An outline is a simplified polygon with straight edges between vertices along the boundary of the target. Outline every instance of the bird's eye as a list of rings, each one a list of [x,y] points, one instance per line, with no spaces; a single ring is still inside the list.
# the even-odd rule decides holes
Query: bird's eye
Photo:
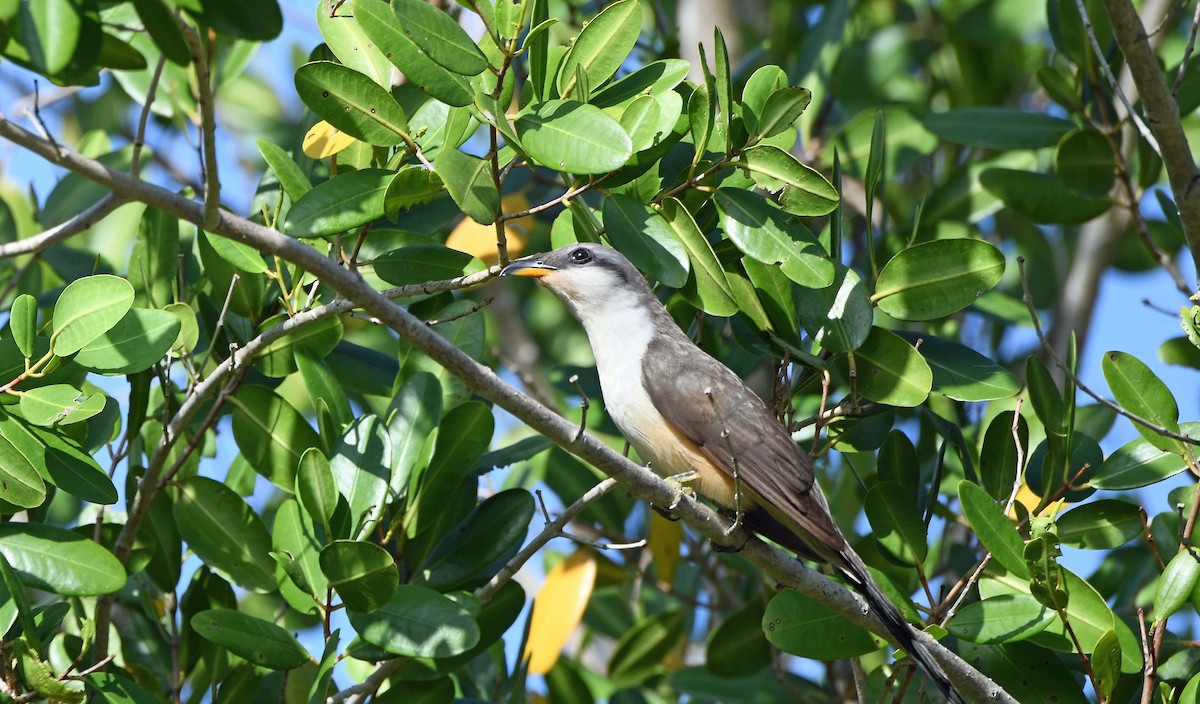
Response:
[[[593,258],[591,253],[586,249],[581,248],[573,251],[570,255],[572,262],[578,264],[584,264],[590,262]]]

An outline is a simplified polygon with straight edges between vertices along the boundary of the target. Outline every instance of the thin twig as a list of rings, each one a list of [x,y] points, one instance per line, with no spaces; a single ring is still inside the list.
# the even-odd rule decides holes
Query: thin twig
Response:
[[[579,383],[579,378],[577,374],[572,374],[568,381],[574,385],[580,396],[581,400],[580,406],[581,412],[581,416],[578,433],[575,438],[576,442],[582,437],[586,429],[587,413],[590,405],[589,400],[583,388]]]
[[[1198,3],[1194,14],[1187,44],[1177,71],[1176,78],[1172,87],[1171,94],[1176,96],[1184,77],[1189,63],[1194,50],[1197,38],[1198,30],[1200,30],[1200,3]]]
[[[214,101],[208,51],[197,29],[188,24],[179,15],[173,15],[191,51],[194,65],[197,85],[197,101],[199,109],[199,123],[202,133],[202,157],[204,173],[204,218],[202,224],[205,230],[211,231],[217,223],[220,200],[220,183],[216,150]]]
[[[142,151],[145,145],[145,134],[151,109],[156,97],[156,93],[166,61],[165,55],[161,55],[156,65],[147,89],[142,109],[139,116],[138,124],[133,141],[130,172],[135,178],[140,175]]]
[[[468,310],[440,319],[432,319],[425,321],[427,326],[431,327],[461,319],[469,316],[477,312],[492,303],[494,299],[493,297],[488,297]]]

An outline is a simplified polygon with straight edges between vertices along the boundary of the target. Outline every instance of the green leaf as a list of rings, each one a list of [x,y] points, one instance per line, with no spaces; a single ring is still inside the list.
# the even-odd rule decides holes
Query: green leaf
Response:
[[[339,234],[384,217],[385,196],[395,173],[381,169],[364,169],[343,174],[317,185],[297,200],[288,212],[283,224],[283,230],[294,237],[318,237]]]
[[[441,245],[413,245],[393,250],[376,258],[374,264],[376,274],[386,282],[398,286],[409,285],[432,281],[452,279],[483,271],[487,268],[486,264],[467,253],[451,249]]]
[[[434,160],[436,170],[455,203],[460,207],[465,214],[482,224],[490,224],[495,221],[500,204],[499,192],[492,176],[490,162],[464,153],[456,149],[441,149]]]
[[[809,89],[798,87],[786,87],[771,93],[757,118],[755,129],[750,142],[754,143],[773,136],[792,126],[809,105],[812,95]]]
[[[964,345],[942,338],[902,330],[898,335],[914,344],[920,342],[919,350],[933,371],[933,392],[961,401],[985,401],[1012,397],[1021,391],[1021,384],[1014,374],[1004,367]]]
[[[1146,440],[1138,438],[1117,449],[1099,466],[1090,483],[1097,488],[1115,490],[1133,489],[1153,484],[1173,476],[1187,468],[1181,454],[1160,449]],[[1200,422],[1189,422],[1181,425],[1181,433],[1196,437],[1200,436]]]
[[[835,261],[835,276],[833,284],[820,289],[801,288],[795,291],[795,303],[802,324],[822,347],[835,352],[846,352],[859,348],[872,331],[873,309],[865,286],[855,271]]]
[[[620,0],[609,5],[589,21],[575,40],[562,62],[557,81],[560,96],[564,98],[570,97],[576,86],[576,71],[582,70],[590,86],[599,86],[614,75],[635,45],[641,30],[642,16],[639,0]]]
[[[1003,594],[966,604],[946,627],[953,636],[975,643],[1005,643],[1023,640],[1043,631],[1057,618],[1057,614],[1040,603],[1032,595],[1018,594]]]
[[[489,445],[494,431],[494,421],[490,407],[478,402],[466,402],[448,411],[440,424],[433,456],[427,471],[419,478],[419,489],[414,500],[410,498],[408,535],[413,536],[434,523],[439,512],[444,509],[445,504],[470,473]],[[409,488],[410,497],[415,493]]]
[[[442,390],[437,377],[427,372],[417,372],[408,377],[392,400],[388,408],[389,418],[388,432],[392,445],[393,468],[390,483],[390,493],[399,499],[406,496],[413,476],[419,476],[426,470],[434,448],[434,443],[430,441],[438,427],[442,414]]]
[[[339,493],[329,462],[318,448],[311,447],[303,452],[297,471],[296,492],[300,502],[313,521],[328,527],[329,521],[333,516],[338,504]]]
[[[66,425],[83,421],[101,412],[104,408],[106,396],[99,391],[87,392],[66,384],[54,384],[31,389],[21,394],[19,404],[21,415],[32,424],[43,426]]]
[[[680,288],[686,283],[690,267],[687,249],[659,213],[637,199],[619,194],[611,194],[603,203],[603,217],[606,233],[613,245],[624,253],[635,266],[659,280],[663,285],[673,288]]]
[[[171,303],[163,309],[175,316],[180,322],[181,326],[180,331],[173,345],[173,351],[178,354],[194,350],[199,340],[199,326],[196,315],[186,303]]]
[[[395,220],[401,211],[406,211],[414,207],[431,202],[445,191],[445,186],[437,173],[415,165],[405,165],[392,179],[386,192],[384,202],[384,213],[390,220]]]
[[[968,480],[961,480],[958,485],[957,490],[964,514],[973,529],[983,545],[997,562],[1014,575],[1021,579],[1030,579],[1030,572],[1024,556],[1024,544],[1016,529],[997,503],[984,489]]]
[[[36,338],[37,320],[37,301],[31,294],[21,294],[13,302],[9,312],[9,330],[19,350],[24,357],[31,358],[34,354],[34,343]]]
[[[902,320],[923,321],[944,317],[971,305],[978,297],[991,290],[1003,274],[1005,266],[1004,255],[988,242],[972,239],[936,240],[907,248],[888,261],[879,274],[872,301],[890,316]]]
[[[104,334],[85,345],[73,360],[82,367],[103,374],[131,374],[147,369],[167,355],[174,345],[181,328],[180,319],[172,313],[161,310],[132,308],[117,324]]]
[[[864,501],[864,511],[871,524],[873,536],[880,548],[894,559],[906,564],[913,565],[924,561],[928,552],[928,539],[926,527],[914,494],[905,490],[901,485],[888,481],[879,481],[867,491]]]
[[[356,529],[354,534],[357,539],[363,539],[372,532],[384,511],[391,470],[391,445],[386,428],[376,415],[365,415],[346,430],[330,459],[330,466],[339,491],[347,500]]]
[[[1157,584],[1154,601],[1154,617],[1156,621],[1164,621],[1188,602],[1200,579],[1200,557],[1189,548],[1177,553],[1168,563]]]
[[[320,445],[319,437],[299,412],[286,401],[269,389],[255,385],[242,386],[232,400],[235,405],[232,422],[234,437],[242,453],[255,469],[285,491],[291,491],[294,487],[296,467],[303,452],[308,448]]]
[[[641,96],[659,97],[672,92],[687,76],[691,67],[687,61],[669,58],[656,60],[641,66],[632,72],[597,89],[593,93],[590,103],[603,108],[627,105]]]
[[[292,157],[279,146],[265,139],[258,139],[256,144],[265,161],[275,175],[287,196],[294,202],[306,193],[312,188],[311,183]]]
[[[519,548],[525,537],[535,510],[534,497],[525,489],[510,489],[495,494],[476,507],[459,525],[448,532],[417,571],[414,583],[425,585],[442,592],[479,586],[494,575]]]
[[[1054,175],[1002,168],[990,168],[980,173],[979,180],[985,189],[1002,200],[1007,207],[1037,223],[1048,224],[1080,224],[1099,216],[1110,209],[1113,204],[1107,195],[1082,195],[1072,190],[1059,178]]]
[[[353,421],[353,413],[341,381],[333,373],[329,366],[324,360],[331,351],[336,348],[336,344],[327,350],[320,349],[308,344],[292,345],[292,351],[296,368],[300,372],[315,408],[321,403],[327,408],[332,417],[338,431]]]
[[[1111,549],[1124,544],[1140,535],[1144,531],[1142,518],[1138,505],[1117,499],[1103,499],[1075,507],[1065,513],[1056,520],[1059,538],[1064,545],[1085,549]]]
[[[789,279],[808,288],[823,288],[833,283],[835,272],[834,262],[826,256],[814,238],[793,238],[793,234],[808,234],[800,225],[765,198],[746,190],[723,187],[717,190],[714,200],[721,218],[722,229],[742,252],[767,265],[780,265],[783,272]]]
[[[135,290],[127,280],[113,275],[93,275],[71,282],[62,292],[55,307],[53,322],[52,349],[60,357],[69,356],[116,325],[132,307]]]
[[[886,329],[873,326],[864,341],[851,353],[856,363],[857,391],[863,396],[878,403],[903,407],[915,407],[924,402],[929,395],[932,385],[932,372],[922,356],[911,344]],[[848,363],[843,358],[838,364],[845,374],[849,373]]]
[[[94,596],[112,593],[122,588],[126,581],[126,573],[120,562],[106,549],[95,542],[72,531],[49,525],[26,523],[0,523],[0,552],[25,585],[64,596]]]
[[[466,77],[448,70],[436,63],[426,55],[408,35],[395,14],[386,4],[375,0],[353,0],[351,4],[355,18],[369,38],[378,46],[388,48],[387,56],[394,66],[400,69],[408,80],[430,96],[450,106],[464,107],[472,104],[475,91]]]
[[[168,60],[181,67],[191,64],[191,51],[168,6],[161,0],[134,0],[133,4],[146,32]]]
[[[633,145],[628,134],[620,123],[594,106],[572,100],[557,100],[537,104],[521,114],[515,121],[515,128],[525,150],[536,163],[554,170],[576,174],[598,174],[616,170],[625,164],[633,154]],[[632,2],[636,0],[621,0],[618,4]]]
[[[295,609],[304,613],[318,613],[318,604],[325,601],[328,584],[318,562],[323,543],[319,538],[312,519],[307,513],[302,512],[300,504],[296,499],[289,497],[282,502],[276,511],[272,531],[273,556],[277,563],[276,578],[280,585],[281,593]],[[291,595],[289,579],[304,595]]]
[[[826,178],[816,171],[800,162],[790,153],[771,145],[759,145],[744,151],[736,164],[747,171],[756,184],[772,192],[784,191],[781,201],[783,209],[793,214],[803,216],[819,216],[832,212],[840,200],[838,193]]]
[[[250,591],[268,593],[276,590],[275,565],[269,554],[272,549],[271,537],[258,514],[235,492],[224,484],[202,476],[190,476],[180,482],[178,495],[174,507],[174,516],[181,536],[206,565],[231,581]]]
[[[6,436],[40,467],[44,469],[46,478],[58,488],[81,500],[104,505],[116,504],[118,493],[112,481],[92,456],[71,438],[36,426],[24,427],[14,418],[0,419],[0,435]],[[32,447],[34,452],[27,452]]]
[[[677,644],[683,633],[683,611],[676,609],[644,618],[623,634],[616,644],[609,662],[609,678],[627,686],[642,682],[656,672],[661,666],[662,661]]]
[[[664,111],[658,100],[651,96],[646,95],[637,97],[620,115],[620,124],[630,137],[633,151],[637,152],[652,146],[662,135],[661,123]]]
[[[294,327],[285,334],[273,340],[261,348],[257,357],[258,368],[264,375],[275,378],[283,378],[297,371],[296,352],[302,350],[313,353],[319,358],[325,358],[333,351],[342,339],[344,333],[340,317],[329,315],[303,325]],[[259,328],[259,332],[264,332],[284,323],[287,319],[286,314],[282,313],[266,320]],[[323,401],[330,402],[332,398],[318,398]],[[314,396],[314,404],[318,399]]]
[[[253,41],[266,41],[276,38],[282,31],[283,17],[277,0],[202,0],[199,4],[200,11],[195,10],[196,0],[177,0],[176,4],[181,5],[197,16],[199,20],[221,34]]]
[[[886,642],[852,623],[828,607],[791,589],[785,589],[771,598],[762,620],[762,628],[771,644],[784,652],[823,661],[829,661],[865,655],[881,648]]]
[[[488,67],[488,60],[459,24],[443,11],[423,0],[393,0],[392,9],[405,33],[431,60],[449,71],[466,76],[477,76]]]
[[[263,255],[251,246],[225,237],[215,236],[208,236],[207,241],[215,253],[232,266],[241,271],[256,274],[266,273],[269,269],[264,260]]]
[[[675,198],[667,198],[660,205],[659,212],[667,222],[675,236],[687,248],[692,270],[684,291],[696,305],[710,315],[722,317],[732,316],[738,309],[724,271],[716,257],[711,245],[697,226],[690,212]]]
[[[780,67],[773,65],[765,65],[755,70],[746,82],[742,92],[741,114],[745,128],[748,134],[754,135],[760,133],[759,124],[768,99],[776,93],[787,88],[787,76]]]
[[[348,615],[351,623],[364,641],[395,655],[414,657],[430,657],[445,658],[465,652],[474,646],[480,639],[479,626],[466,609],[435,591],[419,586],[401,585],[388,603],[370,613],[349,611]]]
[[[1029,427],[1023,415],[1017,418],[1016,434],[1019,441],[1015,440],[1013,431],[1014,411],[1004,411],[991,420],[985,432],[979,462],[980,484],[994,499],[1005,500],[1010,496],[1018,473],[1024,473],[1024,459],[1028,457],[1029,435]],[[937,375],[935,368],[935,384]],[[1021,459],[1021,466],[1017,465]]]
[[[768,667],[772,659],[772,653],[762,627],[765,605],[758,599],[749,599],[746,604],[726,617],[706,638],[705,667],[717,675],[724,677],[739,677],[751,675]]]
[[[53,76],[65,70],[76,53],[84,22],[82,3],[69,0],[44,0],[36,2],[21,2],[17,20],[17,28],[20,41],[28,51],[33,65],[44,75]]]
[[[0,485],[3,489],[3,502],[22,508],[34,508],[39,506],[45,501],[47,494],[45,485],[36,467],[41,466],[39,452],[41,444],[29,438],[15,419],[5,414],[0,417]]]
[[[327,4],[318,4],[316,14],[317,25],[326,43],[340,63],[366,76],[381,86],[390,86],[393,67],[382,48],[370,39],[360,24],[348,11],[345,5],[339,7]]]
[[[289,632],[277,625],[231,609],[210,609],[194,614],[189,624],[204,638],[258,666],[274,670],[292,670],[311,660],[307,652]]]
[[[1094,196],[1103,196],[1111,190],[1115,179],[1115,163],[1111,144],[1105,136],[1095,129],[1080,129],[1067,134],[1058,144],[1054,159],[1054,168],[1059,177],[1069,188],[1082,194]]]
[[[398,587],[399,576],[394,559],[390,553],[377,545],[364,542],[334,541],[320,551],[321,570],[348,609],[366,614],[378,610],[389,602]]]
[[[1103,634],[1097,642],[1091,655],[1090,662],[1097,691],[1100,696],[1106,700],[1110,698],[1121,674],[1122,658],[1121,645],[1115,630],[1109,630]]]
[[[394,146],[408,140],[409,126],[404,112],[388,91],[361,73],[340,64],[326,61],[314,61],[299,67],[295,74],[295,85],[299,96],[310,109],[334,127],[359,140],[376,146]]]
[[[1106,352],[1102,360],[1103,373],[1115,398],[1126,410],[1159,427],[1179,434],[1178,417],[1179,413],[1176,401],[1169,388],[1142,361],[1127,353],[1115,351]],[[1189,451],[1181,441],[1166,437],[1140,423],[1133,423],[1135,429],[1150,443],[1159,449],[1181,453]]]
[[[693,166],[699,163],[704,157],[708,144],[712,137],[715,123],[715,99],[710,93],[709,84],[713,79],[704,65],[705,83],[697,86],[692,92],[687,101],[687,118],[695,152],[692,161]],[[700,60],[703,66],[704,59],[702,44],[700,48],[701,55]]]
[[[982,107],[957,109],[927,115],[923,123],[927,129],[942,138],[963,145],[1000,151],[1043,148],[1056,145],[1061,138],[1074,129],[1072,121],[1042,113],[1036,113],[1004,108]]]

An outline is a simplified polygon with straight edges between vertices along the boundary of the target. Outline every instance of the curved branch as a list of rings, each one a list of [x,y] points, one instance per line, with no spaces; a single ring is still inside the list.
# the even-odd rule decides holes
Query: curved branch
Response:
[[[692,497],[680,497],[676,488],[646,468],[632,462],[589,434],[576,438],[576,425],[503,381],[492,369],[480,364],[402,308],[392,303],[358,274],[343,267],[311,247],[276,230],[221,210],[212,232],[285,259],[322,279],[348,300],[372,314],[465,383],[467,389],[501,407],[544,436],[622,483],[634,497],[659,505],[677,504],[676,513],[711,541],[724,546],[746,546],[741,554],[783,584],[794,588],[838,611],[851,621],[891,640],[890,633],[861,599],[843,586],[808,568],[791,555],[770,547],[744,530],[729,531],[730,523]],[[67,149],[56,151],[53,145],[8,120],[0,119],[0,135],[52,162],[103,185],[122,196],[141,201],[195,224],[204,222],[204,205],[112,169]],[[913,635],[929,648],[959,691],[976,700],[1017,704],[1005,691],[957,655],[921,632]]]

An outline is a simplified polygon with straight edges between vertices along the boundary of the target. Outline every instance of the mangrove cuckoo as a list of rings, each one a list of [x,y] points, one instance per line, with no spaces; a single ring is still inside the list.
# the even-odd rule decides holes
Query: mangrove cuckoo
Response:
[[[926,648],[914,640],[910,625],[878,587],[833,520],[813,472],[810,459],[762,401],[728,368],[695,345],[672,319],[637,269],[616,250],[595,244],[572,244],[549,253],[514,260],[500,274],[535,277],[562,301],[583,324],[593,349],[606,410],[641,457],[658,473],[688,481],[702,495],[724,509],[737,511],[751,529],[783,546],[836,567],[867,602],[902,647],[926,672],[951,702],[963,701]]]

